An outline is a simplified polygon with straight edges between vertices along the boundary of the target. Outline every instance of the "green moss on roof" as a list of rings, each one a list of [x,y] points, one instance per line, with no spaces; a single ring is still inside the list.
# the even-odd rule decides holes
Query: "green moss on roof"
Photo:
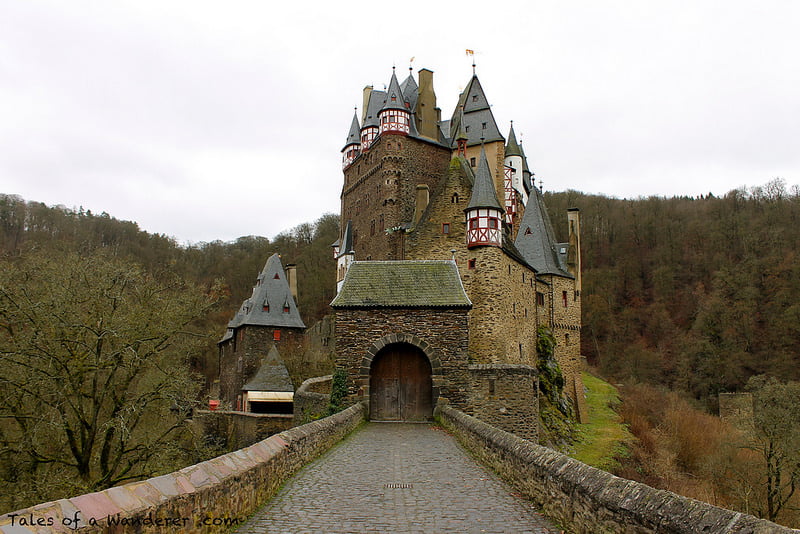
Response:
[[[472,305],[463,288],[457,268],[453,261],[366,261],[354,262],[349,268],[341,290],[330,305],[335,308],[416,307],[421,308],[468,308]]]

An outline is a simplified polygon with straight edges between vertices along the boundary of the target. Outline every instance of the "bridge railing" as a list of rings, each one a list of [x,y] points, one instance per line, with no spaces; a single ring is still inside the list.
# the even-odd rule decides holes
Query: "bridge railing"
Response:
[[[243,449],[161,476],[108,489],[103,491],[42,504],[0,516],[0,531],[20,534],[25,532],[46,533],[58,532],[81,533],[97,532],[200,533],[223,531],[242,523],[266,501],[296,471],[340,440],[364,420],[366,410],[362,404],[357,404],[332,416],[289,429]]]
[[[630,533],[690,534],[698,533],[796,533],[800,532],[748,515],[721,508],[636,482],[620,478],[582,463],[557,452],[498,429],[448,406],[441,406],[436,409],[436,418],[485,464],[491,467],[525,496],[541,508],[544,515],[562,524],[568,532],[592,534],[625,532]]]

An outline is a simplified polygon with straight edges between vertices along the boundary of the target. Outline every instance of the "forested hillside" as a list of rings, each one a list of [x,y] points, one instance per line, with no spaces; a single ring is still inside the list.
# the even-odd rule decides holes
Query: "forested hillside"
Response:
[[[559,239],[566,241],[565,226],[559,218],[569,206],[582,209],[583,286],[583,354],[609,378],[662,385],[689,393],[716,413],[717,392],[742,390],[751,375],[770,374],[787,381],[800,379],[800,264],[797,257],[800,240],[800,192],[796,186],[788,191],[783,181],[775,180],[762,187],[734,190],[722,197],[616,199],[571,191],[546,195],[546,201]]]

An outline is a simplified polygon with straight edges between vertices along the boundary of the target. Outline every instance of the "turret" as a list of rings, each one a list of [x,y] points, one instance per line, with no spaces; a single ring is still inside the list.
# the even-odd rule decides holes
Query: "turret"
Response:
[[[360,139],[361,135],[361,131],[358,120],[357,113],[354,112],[353,118],[346,142],[345,146],[342,150],[343,158],[343,169],[348,167],[355,159],[359,155],[361,143]]]
[[[372,86],[365,86],[363,96],[363,115],[361,131],[361,152],[367,151],[377,137],[379,132],[379,127],[378,114],[383,104],[383,97],[384,93],[380,91],[374,91]]]
[[[502,247],[502,228],[501,219],[504,210],[497,198],[485,151],[482,146],[477,171],[470,200],[465,212],[467,223],[467,247],[472,248],[478,246],[493,246]]]
[[[380,126],[380,133],[390,133],[408,135],[410,127],[410,121],[411,117],[409,105],[404,98],[394,70],[386,94],[386,99],[383,107],[378,115]]]
[[[523,169],[525,168],[523,154],[521,148],[516,139],[512,121],[508,138],[505,148],[504,163],[507,170],[511,169],[508,173],[511,179],[510,186],[522,196],[523,203],[527,203],[527,193],[524,186],[524,174]]]
[[[353,249],[352,222],[348,221],[346,225],[341,239],[334,244],[334,251],[339,254],[336,256],[337,264],[337,293],[341,289],[347,272],[354,259],[355,253]]]

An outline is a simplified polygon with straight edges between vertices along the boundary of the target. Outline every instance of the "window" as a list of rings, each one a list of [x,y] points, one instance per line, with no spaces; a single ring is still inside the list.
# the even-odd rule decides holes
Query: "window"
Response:
[[[442,233],[445,234],[449,234],[450,230],[450,224],[448,223],[443,223],[442,226]]]
[[[285,303],[283,307],[283,312],[285,313],[289,313],[290,309],[289,304],[287,303]]]
[[[469,259],[468,262],[468,269],[473,270],[475,269],[476,265],[476,259]]]
[[[451,198],[451,203],[457,204],[459,201],[459,197],[458,193],[454,193]]]
[[[280,341],[281,337],[281,331],[279,330],[274,330],[273,333],[273,340],[276,341]]]
[[[497,229],[498,227],[498,219],[496,218],[489,218],[488,222],[489,224],[489,228],[492,229]]]
[[[266,300],[263,304],[262,308],[264,312],[268,312],[270,311],[270,307],[268,302]]]
[[[280,279],[279,275],[277,272],[274,276],[274,279]]]
[[[472,97],[472,101],[475,102],[479,101],[478,100],[478,95],[473,95]]]
[[[370,235],[373,236],[375,235],[375,220],[372,220],[370,224]]]
[[[482,124],[482,129],[486,130],[485,129],[487,128],[487,124],[488,123],[484,122]]]
[[[562,298],[563,304],[565,308],[568,306],[568,298],[567,293],[566,291],[562,291]]]
[[[544,294],[540,292],[538,292],[537,291],[536,296],[537,305],[543,306],[545,303]]]
[[[471,167],[475,167],[476,165],[476,159],[475,157],[471,157],[470,160],[470,165]]]

